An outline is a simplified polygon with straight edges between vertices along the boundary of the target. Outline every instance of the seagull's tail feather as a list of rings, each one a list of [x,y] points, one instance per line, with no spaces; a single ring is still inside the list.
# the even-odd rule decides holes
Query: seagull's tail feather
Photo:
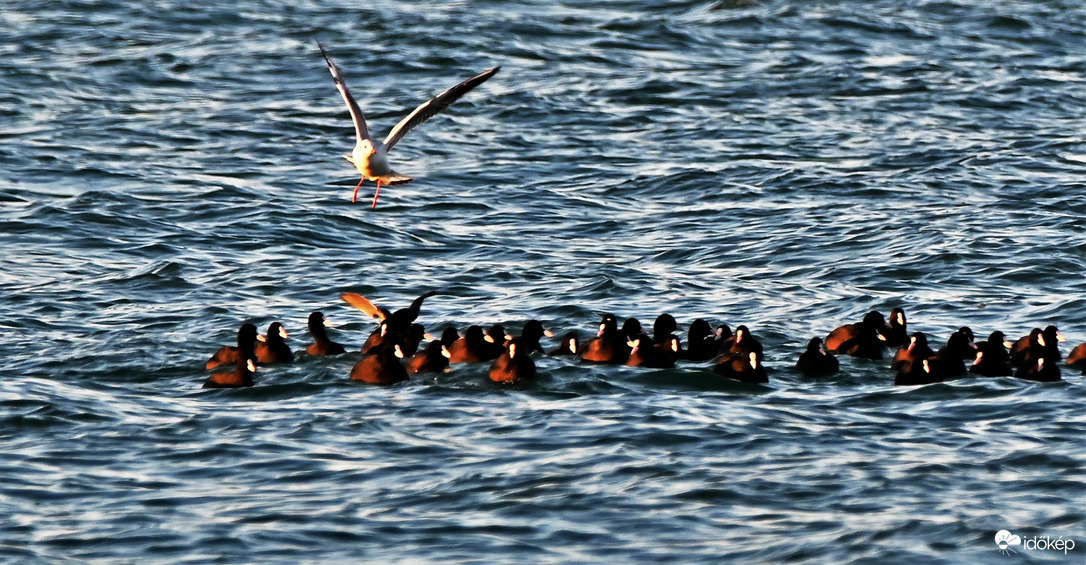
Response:
[[[398,173],[394,171],[390,171],[388,174],[380,176],[378,179],[383,185],[389,185],[404,184],[412,181],[412,178]]]

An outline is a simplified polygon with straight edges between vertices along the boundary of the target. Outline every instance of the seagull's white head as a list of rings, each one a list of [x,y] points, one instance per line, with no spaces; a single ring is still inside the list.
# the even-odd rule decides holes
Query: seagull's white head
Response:
[[[364,156],[368,157],[372,157],[377,151],[377,149],[370,139],[363,139],[360,143],[360,147]]]

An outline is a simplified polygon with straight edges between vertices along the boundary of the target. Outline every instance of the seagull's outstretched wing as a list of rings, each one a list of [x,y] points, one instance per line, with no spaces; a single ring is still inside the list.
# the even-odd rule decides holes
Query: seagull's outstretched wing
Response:
[[[335,84],[342,96],[346,104],[353,119],[356,131],[356,143],[366,139],[371,139],[363,113],[350,92],[346,84],[343,80],[338,68],[329,56],[321,44],[318,41],[318,46],[323,56],[334,79]]]
[[[390,132],[383,142],[386,151],[390,151],[406,134],[419,125],[425,122],[445,109],[468,92],[484,82],[499,71],[500,67],[494,67],[467,80],[439,94],[427,102],[421,105],[398,123]]]

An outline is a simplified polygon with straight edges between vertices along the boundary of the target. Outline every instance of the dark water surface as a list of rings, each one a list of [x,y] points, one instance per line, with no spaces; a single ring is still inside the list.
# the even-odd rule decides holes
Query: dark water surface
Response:
[[[1086,141],[1086,10],[1081,2],[853,1],[318,3],[236,2],[5,2],[0,5],[0,364],[0,560],[14,562],[743,563],[760,562],[964,563],[1083,562],[1086,549],[1086,388],[1079,373],[1065,366],[1061,383],[1041,384],[1003,378],[896,389],[885,363],[845,359],[840,376],[811,381],[790,368],[808,339],[871,310],[905,306],[912,327],[942,340],[959,326],[1018,335],[1056,323],[1073,345],[1086,340]],[[540,379],[511,389],[489,385],[482,364],[388,388],[354,384],[346,378],[358,354],[262,367],[251,390],[201,391],[206,356],[233,339],[240,321],[284,321],[296,352],[308,342],[304,318],[318,308],[340,323],[333,336],[357,349],[372,324],[337,298],[349,289],[395,309],[430,288],[445,292],[426,301],[420,321],[432,329],[538,318],[557,332],[592,333],[603,311],[651,322],[659,312],[750,326],[767,347],[768,387],[722,381],[697,363],[656,371],[539,359]],[[354,144],[350,121],[315,45],[319,39],[335,56],[379,137],[421,100],[487,67],[502,64],[501,73],[395,147],[393,165],[416,182],[384,190],[378,210],[348,200],[358,176],[342,157]],[[1004,558],[992,539],[1001,530],[1078,542],[1071,554],[1025,549]]]

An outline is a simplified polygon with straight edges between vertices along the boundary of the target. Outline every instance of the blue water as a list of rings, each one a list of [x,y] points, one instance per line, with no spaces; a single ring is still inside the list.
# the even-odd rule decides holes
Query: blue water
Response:
[[[104,2],[5,2],[0,8],[0,391],[0,560],[9,562],[738,563],[954,563],[1083,562],[1086,549],[1086,388],[1078,371],[1063,366],[1064,381],[1045,385],[1002,377],[896,389],[886,363],[844,359],[839,376],[808,380],[791,368],[808,339],[873,310],[904,306],[911,326],[940,343],[960,325],[1017,336],[1053,323],[1075,344],[1086,341],[1086,222],[1086,10],[1080,2],[887,1],[547,2]],[[444,292],[426,301],[420,320],[431,330],[538,318],[554,331],[591,334],[604,311],[650,323],[660,313],[750,326],[766,347],[767,387],[721,381],[699,363],[668,370],[589,366],[545,358],[536,381],[510,389],[490,385],[484,365],[457,365],[448,373],[382,389],[348,381],[357,353],[260,368],[253,389],[202,391],[203,362],[245,322],[284,322],[296,352],[309,343],[304,319],[317,308],[338,323],[332,337],[357,349],[373,324],[337,298],[349,290],[396,309],[430,288]],[[503,71],[395,147],[392,164],[415,182],[383,190],[378,210],[349,199],[357,174],[342,157],[355,143],[349,118],[315,45],[319,39],[336,58],[378,136],[428,96],[493,65]],[[1000,531],[1077,540],[1072,553],[1024,549],[1004,558],[993,540]]]

